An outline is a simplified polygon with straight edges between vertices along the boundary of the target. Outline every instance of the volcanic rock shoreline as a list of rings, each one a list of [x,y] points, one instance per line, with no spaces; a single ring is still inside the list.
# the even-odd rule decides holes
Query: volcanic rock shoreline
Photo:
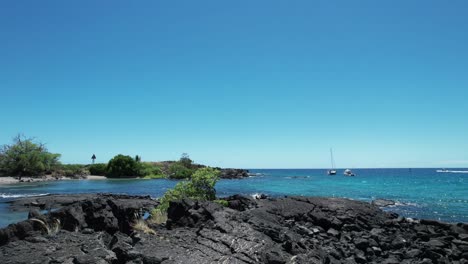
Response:
[[[0,229],[0,263],[202,263],[387,263],[468,263],[468,224],[449,224],[436,221],[407,219],[381,210],[376,206],[368,203],[338,198],[296,197],[255,199],[241,196],[227,197],[228,208],[212,202],[198,202],[184,200],[171,203],[166,224],[149,224],[140,218],[159,203],[147,197],[119,195],[99,194],[72,201],[66,198],[57,198],[60,209],[43,215],[33,208],[30,212],[28,220]],[[27,200],[22,206],[40,207],[41,201]],[[51,203],[51,197],[43,203]]]

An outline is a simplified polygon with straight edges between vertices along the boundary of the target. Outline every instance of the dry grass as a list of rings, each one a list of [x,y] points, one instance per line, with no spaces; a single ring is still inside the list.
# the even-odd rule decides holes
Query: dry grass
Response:
[[[141,231],[146,234],[151,234],[155,235],[157,233],[152,229],[151,229],[143,219],[139,219],[132,226],[134,230]]]
[[[167,213],[157,209],[153,209],[151,212],[151,217],[147,220],[152,224],[162,224],[166,223],[167,219]]]
[[[34,218],[32,218],[29,220],[37,223],[43,228],[44,232],[48,235],[53,235],[57,233],[61,228],[60,221],[59,219],[55,219],[54,218],[53,223],[48,224],[48,223],[40,219]]]

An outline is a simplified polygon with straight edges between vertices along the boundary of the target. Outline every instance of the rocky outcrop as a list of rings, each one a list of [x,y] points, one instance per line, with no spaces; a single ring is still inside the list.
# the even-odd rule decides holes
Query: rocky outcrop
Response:
[[[68,197],[71,199],[65,199],[64,196],[51,196],[39,198],[46,204],[53,204],[57,205],[61,202],[71,203],[67,206],[59,210],[53,211],[46,215],[42,215],[35,209],[32,208],[28,216],[28,220],[17,223],[0,230],[0,245],[4,245],[11,241],[22,240],[28,237],[33,237],[42,234],[50,235],[59,230],[64,230],[73,232],[81,230],[90,229],[97,231],[105,231],[106,233],[113,234],[118,231],[129,233],[131,229],[130,225],[134,220],[158,205],[158,203],[148,197],[104,194],[92,194],[90,195],[84,195],[85,199],[79,199],[74,195]],[[20,201],[30,201],[30,199],[25,198]]]
[[[92,199],[97,197],[96,194],[72,194],[68,195],[49,195],[39,196],[25,197],[6,202],[10,204],[9,209],[15,211],[28,211],[34,209],[46,210],[59,209],[63,207],[68,206],[74,203]]]
[[[399,217],[395,214],[383,212],[378,207],[368,203],[337,198],[293,197],[273,199],[268,198],[256,199],[240,196],[227,197],[228,208],[215,203],[186,200],[172,202],[168,211],[168,220],[165,225],[147,224],[146,228],[136,228],[136,223],[140,211],[155,204],[153,200],[106,196],[101,196],[77,202],[47,216],[31,212],[31,219],[0,230],[0,258],[3,263],[388,263],[468,263],[468,224],[450,224],[429,220],[416,220]],[[47,232],[41,227],[40,220],[53,227],[53,219],[60,219],[60,230]],[[6,241],[5,234],[10,234]]]
[[[220,169],[221,174],[220,177],[220,178],[227,179],[241,179],[247,177],[249,177],[249,171],[244,169],[237,169],[228,168],[224,169]]]

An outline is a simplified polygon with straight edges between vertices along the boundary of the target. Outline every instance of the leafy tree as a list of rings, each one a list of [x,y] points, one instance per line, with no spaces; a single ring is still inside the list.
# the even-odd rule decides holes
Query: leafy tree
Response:
[[[189,178],[192,174],[192,170],[186,167],[180,163],[179,162],[175,162],[169,166],[169,178],[176,179],[185,179]]]
[[[141,157],[138,155],[135,156],[135,161],[138,162],[142,161],[141,160]]]
[[[35,176],[42,175],[52,170],[59,162],[60,154],[50,153],[43,143],[37,142],[30,138],[26,138],[22,135],[18,135],[13,140],[13,144],[9,145],[4,145],[0,150],[0,169],[4,174],[12,176]]]
[[[183,153],[181,156],[180,160],[179,158],[179,163],[186,167],[187,168],[191,168],[193,163],[193,161],[192,161],[187,153]]]
[[[89,167],[89,171],[91,175],[105,176],[107,172],[107,164],[103,163],[96,163],[98,164],[93,164]]]
[[[132,157],[120,154],[119,154],[110,160],[107,166],[107,170],[106,177],[117,178],[136,176],[139,176],[139,168],[138,164]]]
[[[168,190],[160,200],[160,205],[156,208],[154,213],[161,212],[166,212],[169,206],[170,201],[179,200],[185,198],[189,198],[194,200],[207,201],[207,200],[211,201],[216,199],[216,191],[214,187],[216,183],[219,179],[220,172],[215,169],[207,167],[199,169],[193,174],[189,181],[182,181],[177,184],[173,189]]]

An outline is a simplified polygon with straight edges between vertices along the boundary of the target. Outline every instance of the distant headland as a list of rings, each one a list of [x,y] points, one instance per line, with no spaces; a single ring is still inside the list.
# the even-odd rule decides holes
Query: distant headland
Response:
[[[42,181],[77,179],[95,179],[118,178],[151,179],[189,179],[198,169],[210,166],[195,163],[187,153],[183,153],[179,160],[173,160],[152,162],[142,161],[139,155],[132,157],[128,155],[118,154],[106,163],[93,163],[97,156],[92,154],[92,164],[62,164],[59,160],[61,154],[49,152],[44,144],[33,139],[18,135],[13,139],[13,143],[4,145],[0,151],[0,184],[5,183],[31,182]],[[249,176],[249,171],[244,169],[222,168],[215,168],[220,171],[220,178],[231,179],[237,179],[244,178]]]

